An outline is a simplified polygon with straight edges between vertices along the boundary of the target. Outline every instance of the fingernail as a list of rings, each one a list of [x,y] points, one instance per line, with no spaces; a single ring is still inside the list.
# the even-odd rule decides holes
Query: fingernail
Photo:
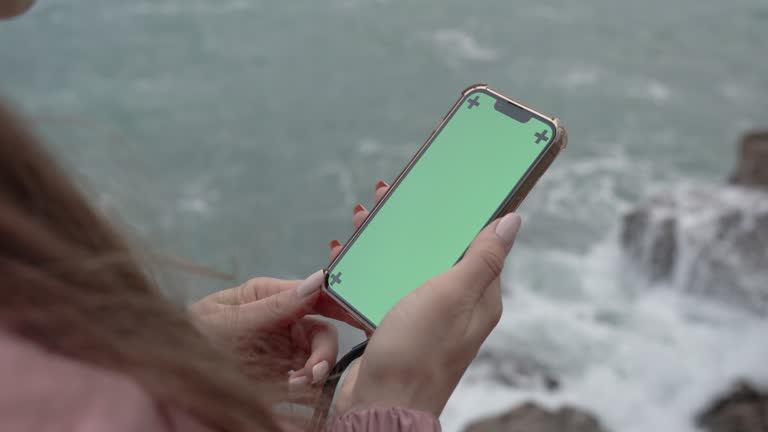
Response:
[[[497,225],[495,231],[498,236],[510,247],[513,243],[521,225],[521,219],[519,215],[515,213],[510,213],[503,217]]]
[[[341,246],[341,243],[337,240],[333,240],[329,242],[329,248],[332,250],[336,248]]]
[[[324,274],[322,270],[318,270],[305,279],[297,288],[297,293],[300,298],[305,298],[310,296],[321,288],[323,282]]]
[[[387,187],[390,185],[385,182],[386,181],[380,180],[376,183],[375,188],[375,190],[377,190],[383,187]]]
[[[318,383],[322,381],[327,377],[329,370],[329,365],[327,361],[323,361],[313,366],[312,370],[312,374],[313,378],[312,383],[314,384]]]
[[[361,211],[364,211],[365,209],[362,204],[359,203],[355,205],[353,209],[353,214],[355,214]]]
[[[299,376],[301,377],[290,378],[288,381],[289,387],[299,387],[308,385],[310,381],[308,377],[306,376]]]

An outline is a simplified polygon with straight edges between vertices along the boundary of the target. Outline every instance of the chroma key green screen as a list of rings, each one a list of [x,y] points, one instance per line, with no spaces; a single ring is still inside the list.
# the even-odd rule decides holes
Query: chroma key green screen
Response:
[[[522,180],[529,169],[555,138],[555,126],[552,121],[512,104],[483,89],[479,89],[463,95],[461,102],[400,182],[393,185],[390,193],[370,217],[358,235],[328,269],[327,284],[329,291],[357,312],[373,326],[377,326],[395,303],[430,278],[451,268],[462,255],[477,233],[490,221],[508,196]]]

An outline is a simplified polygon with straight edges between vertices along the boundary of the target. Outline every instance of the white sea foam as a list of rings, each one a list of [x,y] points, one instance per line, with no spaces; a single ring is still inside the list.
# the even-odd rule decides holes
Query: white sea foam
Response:
[[[431,34],[431,38],[440,50],[451,56],[451,58],[457,58],[462,60],[479,61],[492,61],[499,58],[499,53],[491,47],[485,46],[478,42],[474,36],[465,31],[457,29],[440,29]]]
[[[357,149],[359,153],[365,156],[369,156],[379,154],[384,150],[382,144],[378,141],[372,138],[365,137],[361,139],[358,143]]]
[[[731,81],[725,82],[720,86],[720,92],[722,96],[731,101],[738,102],[750,101],[756,98],[760,94],[754,90],[749,84],[741,82],[734,82]]]
[[[255,8],[258,4],[255,2],[247,0],[230,0],[226,1],[209,2],[207,1],[176,1],[154,2],[127,2],[118,7],[110,8],[104,18],[124,18],[132,16],[167,16],[200,15],[228,14]]]
[[[566,73],[562,78],[563,85],[568,88],[588,87],[597,84],[601,75],[599,69],[592,67],[575,67],[565,72]]]
[[[186,197],[179,200],[178,205],[179,209],[183,211],[191,213],[204,214],[208,213],[210,210],[210,204],[204,199],[200,197]]]
[[[648,80],[631,81],[627,87],[627,94],[631,97],[648,100],[653,102],[658,105],[664,104],[669,101],[672,95],[672,90],[668,85],[660,81],[653,79],[646,79]]]
[[[539,358],[558,371],[562,389],[556,392],[518,390],[493,382],[463,382],[448,405],[442,418],[447,431],[461,430],[467,421],[506,410],[522,401],[533,400],[551,408],[566,404],[582,407],[597,415],[608,429],[617,432],[674,431],[679,432],[694,431],[693,418],[717,392],[722,392],[735,379],[748,378],[758,382],[768,382],[768,369],[764,366],[768,353],[765,337],[768,332],[768,323],[747,316],[740,312],[686,297],[678,291],[656,287],[633,293],[623,287],[616,243],[611,237],[583,257],[573,256],[571,262],[581,270],[581,280],[569,282],[578,287],[578,295],[568,300],[547,298],[547,293],[540,293],[513,270],[536,258],[542,251],[514,256],[511,260],[524,262],[505,275],[505,282],[514,288],[514,294],[506,299],[504,318],[488,343],[488,349],[499,352],[520,350]]]
[[[560,247],[519,243],[508,262],[504,277],[505,311],[501,322],[483,348],[497,360],[534,359],[547,374],[553,374],[561,386],[555,393],[541,388],[514,388],[493,379],[493,374],[473,373],[473,367],[448,404],[442,418],[446,431],[457,431],[473,420],[502,412],[526,401],[534,401],[546,407],[577,406],[595,414],[608,429],[614,432],[666,431],[695,432],[694,418],[714,398],[739,378],[768,384],[768,345],[764,344],[768,321],[705,299],[691,296],[676,286],[648,286],[644,281],[636,280],[624,269],[616,232],[620,213],[637,200],[622,196],[617,190],[622,181],[644,185],[646,193],[660,188],[655,167],[629,157],[619,150],[602,156],[557,165],[543,179],[525,210],[529,218],[541,215],[566,214],[572,228],[604,221],[608,234],[585,253]],[[755,199],[746,192],[735,190],[720,197],[733,206],[755,206]],[[486,372],[488,365],[480,364],[476,367]]]
[[[182,188],[180,196],[176,199],[176,207],[180,212],[190,214],[195,214],[200,216],[207,215],[212,212],[215,204],[219,197],[219,193],[209,183],[209,179],[205,178],[200,178],[189,183]]]

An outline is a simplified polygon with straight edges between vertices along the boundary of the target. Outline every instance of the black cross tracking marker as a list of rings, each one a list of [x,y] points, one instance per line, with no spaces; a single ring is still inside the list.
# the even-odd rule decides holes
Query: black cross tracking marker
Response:
[[[475,96],[473,99],[469,99],[467,100],[468,104],[468,109],[472,109],[473,107],[481,105],[478,103],[479,96]]]
[[[341,278],[342,272],[337,272],[339,273],[330,274],[329,281],[329,286],[333,286],[333,285],[341,283]]]

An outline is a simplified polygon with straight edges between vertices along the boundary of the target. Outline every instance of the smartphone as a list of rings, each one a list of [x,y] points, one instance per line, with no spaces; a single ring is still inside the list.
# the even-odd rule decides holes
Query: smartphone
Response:
[[[482,83],[467,88],[422,146],[391,185],[387,193],[371,211],[367,219],[353,234],[342,250],[326,269],[325,290],[365,327],[372,332],[392,307],[403,297],[429,279],[451,268],[462,256],[474,238],[488,223],[516,209],[536,182],[567,143],[566,132],[557,118],[548,117],[506,97]]]

